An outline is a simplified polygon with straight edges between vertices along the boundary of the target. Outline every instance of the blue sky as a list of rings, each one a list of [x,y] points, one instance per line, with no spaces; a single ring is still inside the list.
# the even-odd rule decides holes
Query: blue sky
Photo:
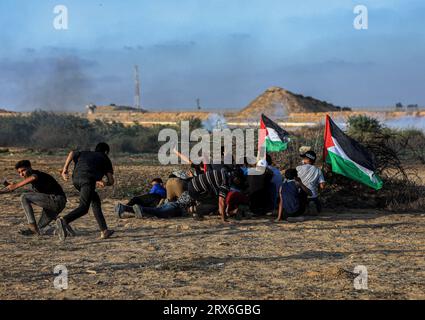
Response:
[[[343,106],[379,106],[392,105],[397,102],[425,104],[424,86],[425,80],[425,2],[418,0],[376,0],[372,1],[330,0],[300,0],[296,1],[274,0],[154,0],[107,1],[59,0],[1,0],[0,5],[0,108],[23,110],[38,108],[58,110],[83,110],[86,103],[105,104],[111,103],[133,105],[133,65],[138,64],[141,71],[142,103],[147,109],[194,108],[198,97],[205,108],[241,108],[270,86],[281,86],[291,91],[316,97]],[[69,29],[61,32],[53,28],[53,8],[60,3],[68,7]],[[354,6],[360,4],[367,5],[369,12],[369,29],[360,31],[353,28]]]

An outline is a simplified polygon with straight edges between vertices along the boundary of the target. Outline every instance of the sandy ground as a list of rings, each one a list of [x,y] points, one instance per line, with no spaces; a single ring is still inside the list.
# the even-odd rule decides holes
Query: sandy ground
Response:
[[[236,221],[229,225],[222,225],[216,217],[208,217],[203,221],[194,221],[190,217],[171,220],[135,219],[118,220],[113,213],[113,204],[133,182],[141,185],[152,175],[168,176],[170,168],[142,165],[143,160],[133,161],[128,158],[125,164],[122,160],[117,167],[118,186],[113,190],[109,189],[102,191],[105,215],[109,226],[117,232],[110,240],[100,240],[94,218],[91,213],[72,224],[79,234],[63,243],[55,236],[25,237],[18,234],[18,230],[24,227],[25,221],[19,201],[20,192],[0,196],[0,299],[425,299],[425,213],[387,214],[381,211],[326,211],[319,217],[299,223],[276,223],[270,218]],[[34,167],[58,175],[63,158],[31,156]],[[54,286],[54,268],[59,264],[68,268],[68,290],[57,290]],[[368,273],[368,289],[358,290],[354,289],[354,268],[358,265],[365,265]],[[12,169],[17,156],[2,155],[0,159],[0,176],[17,179]],[[77,198],[70,183],[62,183],[70,197],[66,211],[77,206]]]

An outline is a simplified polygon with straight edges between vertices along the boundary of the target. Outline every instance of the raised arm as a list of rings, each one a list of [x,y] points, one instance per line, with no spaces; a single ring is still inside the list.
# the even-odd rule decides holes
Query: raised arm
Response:
[[[66,181],[68,180],[69,176],[68,172],[70,164],[71,163],[74,156],[74,152],[72,151],[71,151],[68,156],[65,162],[63,169],[61,173],[63,179]]]
[[[177,151],[174,147],[173,152],[184,161],[189,164],[192,164],[192,161],[187,157],[178,151]]]

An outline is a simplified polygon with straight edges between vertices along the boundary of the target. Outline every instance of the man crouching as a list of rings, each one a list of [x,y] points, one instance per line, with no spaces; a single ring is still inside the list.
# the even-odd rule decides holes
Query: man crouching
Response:
[[[31,164],[29,160],[21,160],[14,166],[18,173],[23,179],[21,182],[14,184],[5,181],[5,190],[11,192],[24,186],[30,184],[34,192],[26,193],[22,194],[21,199],[21,203],[28,221],[28,229],[19,232],[24,235],[40,235],[40,230],[48,225],[57,218],[58,215],[62,212],[66,205],[67,200],[64,191],[58,182],[50,175],[44,172],[32,169]],[[32,206],[34,205],[42,208],[42,214],[37,224]]]

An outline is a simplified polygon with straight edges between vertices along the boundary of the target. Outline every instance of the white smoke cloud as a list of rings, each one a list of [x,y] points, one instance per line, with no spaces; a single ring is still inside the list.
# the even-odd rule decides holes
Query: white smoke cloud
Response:
[[[223,129],[228,128],[227,122],[226,118],[222,115],[215,113],[211,113],[206,120],[202,121],[203,128],[209,131],[210,132],[214,130],[212,129]]]
[[[383,124],[391,128],[400,129],[417,129],[421,130],[425,132],[425,117],[406,116],[404,117],[386,120],[383,121]]]

